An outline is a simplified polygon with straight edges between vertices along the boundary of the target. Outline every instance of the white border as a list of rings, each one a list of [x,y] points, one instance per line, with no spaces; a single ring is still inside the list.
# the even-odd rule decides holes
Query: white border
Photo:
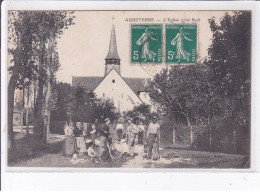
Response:
[[[260,40],[259,19],[259,2],[174,2],[149,2],[145,1],[117,2],[85,2],[59,1],[31,2],[10,1],[2,3],[2,24],[1,28],[2,32],[1,73],[1,132],[2,155],[1,160],[2,172],[2,189],[46,189],[47,184],[49,189],[63,189],[70,190],[76,187],[68,180],[71,178],[77,182],[77,188],[86,189],[98,189],[102,190],[121,189],[143,189],[148,186],[152,189],[183,189],[187,190],[194,189],[208,189],[215,186],[215,189],[229,189],[233,188],[240,189],[246,188],[249,189],[260,187],[255,177],[259,177],[259,173],[251,173],[259,171],[259,157],[260,145],[258,140],[259,138],[260,121],[256,119],[259,114],[259,100],[260,94],[259,90],[260,70],[259,64],[260,58],[258,53],[260,49],[259,44]],[[199,169],[93,169],[71,168],[7,168],[6,146],[7,128],[7,45],[7,10],[252,10],[253,25],[252,36],[252,111],[251,159],[251,169],[242,169],[238,170],[232,169],[216,169],[218,170],[210,169],[205,170]],[[26,170],[28,173],[11,173],[6,171],[8,170],[17,172]],[[33,173],[29,171],[43,171],[46,173]],[[47,174],[55,169],[56,173]],[[87,174],[78,172],[93,172]],[[129,184],[133,185],[125,188]],[[115,189],[115,181],[117,185]],[[152,174],[151,172],[157,172]]]

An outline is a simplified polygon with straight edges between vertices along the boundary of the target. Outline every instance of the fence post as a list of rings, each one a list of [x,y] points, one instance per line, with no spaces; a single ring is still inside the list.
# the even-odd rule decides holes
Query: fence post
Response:
[[[209,139],[210,147],[210,151],[212,148],[212,133],[211,126],[209,126]]]
[[[235,154],[236,152],[236,130],[234,127],[233,134],[233,148]]]
[[[190,126],[190,147],[192,147],[193,141],[193,128],[191,124]]]
[[[174,126],[172,131],[173,133],[173,144],[175,144],[176,140],[176,136],[175,132],[176,134]]]

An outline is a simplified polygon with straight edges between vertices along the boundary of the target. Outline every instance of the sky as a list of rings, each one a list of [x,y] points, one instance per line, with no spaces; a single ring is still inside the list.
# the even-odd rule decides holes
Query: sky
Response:
[[[103,76],[105,67],[105,58],[108,52],[112,26],[114,23],[115,27],[118,53],[121,60],[121,75],[124,77],[150,77],[159,72],[161,67],[165,67],[164,62],[160,65],[153,66],[151,71],[141,67],[137,64],[130,64],[130,24],[170,24],[172,22],[177,24],[182,23],[197,23],[198,27],[198,54],[202,57],[207,57],[207,49],[211,42],[212,34],[209,27],[208,19],[214,16],[217,18],[223,17],[225,11],[75,11],[74,14],[76,17],[74,20],[75,25],[70,26],[58,40],[58,51],[61,65],[59,70],[57,73],[57,80],[64,82],[71,83],[72,79],[72,76]],[[129,20],[134,18],[153,18],[154,21],[150,22],[137,21],[135,22],[129,22]],[[167,21],[163,20],[171,19],[171,22]],[[165,49],[163,43],[163,52]],[[184,19],[186,21],[180,21]]]

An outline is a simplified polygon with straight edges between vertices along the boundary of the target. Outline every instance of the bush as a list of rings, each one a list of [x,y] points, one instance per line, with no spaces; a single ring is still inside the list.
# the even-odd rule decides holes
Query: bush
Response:
[[[161,128],[161,141],[167,143],[165,142],[172,144],[173,142],[173,128],[175,131],[175,140],[177,144],[185,145],[185,147],[189,146],[190,142],[190,129],[188,126],[184,125],[179,125],[175,124],[175,122],[167,118],[163,118],[160,122]]]
[[[211,126],[212,140],[212,144],[210,149],[210,128],[207,126],[202,127],[194,128],[194,135],[193,148],[200,150],[211,151],[230,153],[241,154],[249,154],[250,152],[250,139],[248,130],[244,129],[241,125],[235,123],[233,120],[229,119],[224,119],[220,120],[214,120]]]
[[[209,151],[210,149],[210,145],[209,136],[210,138],[209,131],[209,127],[207,126],[194,126],[193,129],[193,143],[192,148],[195,149],[205,151]]]
[[[49,124],[51,124],[50,127],[50,133],[55,134],[59,134],[64,135],[64,127],[66,123],[66,121],[54,121]]]

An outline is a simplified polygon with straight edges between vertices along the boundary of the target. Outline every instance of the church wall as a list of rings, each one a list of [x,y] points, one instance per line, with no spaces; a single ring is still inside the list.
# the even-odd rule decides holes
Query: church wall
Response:
[[[122,78],[116,71],[117,70],[113,69],[98,86],[94,91],[98,98],[103,98],[112,100],[115,106],[118,110],[120,112],[122,112],[130,110],[134,108],[134,106],[141,104],[142,102],[138,97],[132,90],[125,82]]]

